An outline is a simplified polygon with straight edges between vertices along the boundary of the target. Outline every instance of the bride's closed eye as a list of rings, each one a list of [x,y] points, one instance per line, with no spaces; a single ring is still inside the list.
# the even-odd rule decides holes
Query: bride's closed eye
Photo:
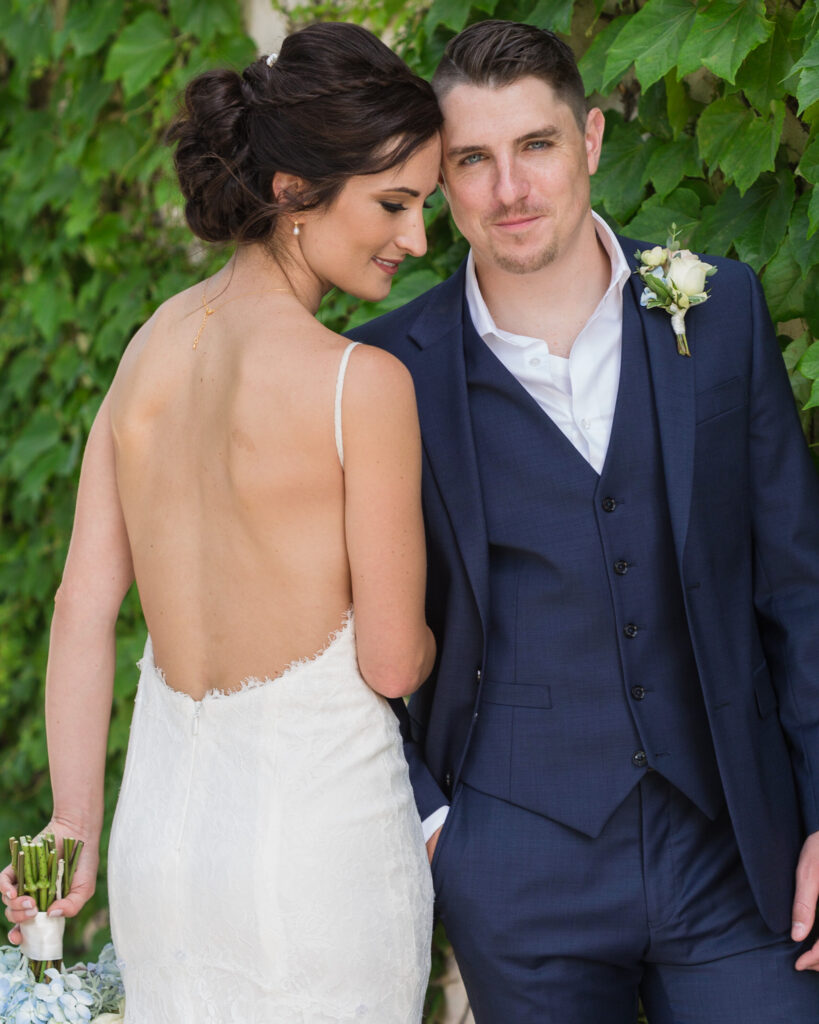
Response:
[[[407,208],[405,204],[397,202],[391,202],[383,200],[379,202],[383,209],[390,213],[397,213],[406,210]],[[424,201],[422,205],[422,209],[430,209],[431,207],[428,201]]]

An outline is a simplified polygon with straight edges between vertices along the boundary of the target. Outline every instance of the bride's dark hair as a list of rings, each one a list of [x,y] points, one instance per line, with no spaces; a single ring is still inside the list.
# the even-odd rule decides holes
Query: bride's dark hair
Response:
[[[330,203],[350,176],[376,173],[401,164],[438,131],[442,120],[432,88],[371,33],[353,23],[314,23],[286,37],[276,60],[260,58],[239,74],[232,70],[212,70],[195,77],[186,88],[182,110],[168,129],[168,141],[176,143],[175,163],[189,225],[197,236],[211,242],[249,242],[270,239],[279,212],[296,212]],[[276,202],[270,187],[276,170],[301,176],[310,186],[298,196],[289,195]]]

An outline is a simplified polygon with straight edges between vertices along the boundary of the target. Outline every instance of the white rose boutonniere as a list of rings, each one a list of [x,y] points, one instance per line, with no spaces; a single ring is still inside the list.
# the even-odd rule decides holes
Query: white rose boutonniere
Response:
[[[641,298],[641,304],[648,308],[663,308],[670,314],[672,327],[677,340],[677,350],[680,355],[690,356],[684,325],[684,317],[690,307],[705,302],[710,294],[705,288],[706,280],[717,272],[717,268],[703,261],[695,253],[678,248],[676,225],[672,224],[672,233],[665,248],[658,246],[635,253],[635,257],[641,262],[637,270],[646,287]]]

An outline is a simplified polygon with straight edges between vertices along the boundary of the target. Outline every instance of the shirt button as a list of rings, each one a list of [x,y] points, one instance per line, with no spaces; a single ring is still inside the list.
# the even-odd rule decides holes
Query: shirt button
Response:
[[[632,764],[639,768],[645,767],[647,763],[647,756],[644,750],[637,750],[632,756]]]
[[[541,361],[539,357],[533,357],[529,359],[529,365],[535,367],[540,365]]]
[[[631,688],[631,694],[634,699],[640,701],[644,699],[647,691],[642,686],[636,685]]]
[[[626,637],[631,638],[635,638],[638,632],[638,628],[634,623],[629,623],[625,626],[623,631]]]
[[[605,497],[601,503],[602,507],[605,512],[610,513],[614,511],[617,507],[617,503],[614,498],[609,497]]]
[[[625,575],[628,571],[629,567],[629,563],[621,558],[614,563],[614,568],[615,572],[619,575]]]
[[[591,421],[587,418],[583,418],[581,421],[581,425],[584,430],[589,430],[591,426]]]

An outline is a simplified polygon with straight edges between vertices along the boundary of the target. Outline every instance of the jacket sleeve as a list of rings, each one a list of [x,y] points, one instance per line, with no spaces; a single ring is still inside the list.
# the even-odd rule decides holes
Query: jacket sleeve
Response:
[[[417,808],[422,822],[440,808],[448,805],[449,801],[440,788],[426,763],[420,746],[412,737],[409,713],[403,699],[397,698],[390,701],[398,720],[404,746],[404,752],[409,768],[409,774]]]
[[[748,267],[753,336],[750,394],[750,499],[753,545],[754,601],[761,638],[778,701],[780,720],[790,746],[791,760],[807,832],[819,831],[819,476],[804,439],[784,364],[759,281]]]

